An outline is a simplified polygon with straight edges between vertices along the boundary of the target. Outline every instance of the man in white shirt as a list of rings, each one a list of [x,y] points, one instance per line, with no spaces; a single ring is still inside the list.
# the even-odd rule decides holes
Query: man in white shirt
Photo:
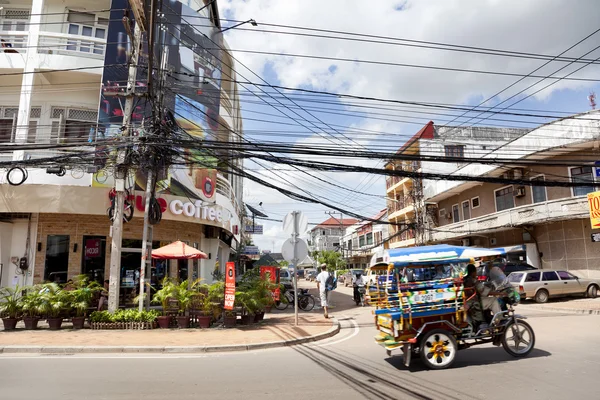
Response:
[[[321,266],[321,272],[316,276],[317,289],[318,289],[321,301],[321,305],[324,310],[324,314],[325,318],[329,318],[328,317],[327,290],[326,283],[330,275],[327,270],[327,266],[324,262]]]

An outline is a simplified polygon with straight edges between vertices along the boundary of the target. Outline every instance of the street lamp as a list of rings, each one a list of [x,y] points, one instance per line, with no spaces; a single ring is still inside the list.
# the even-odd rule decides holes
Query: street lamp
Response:
[[[221,30],[220,33],[223,33],[228,30],[233,29],[245,24],[249,23],[253,26],[258,26],[257,22],[253,19],[249,19],[249,20],[242,22],[239,23],[235,25]]]

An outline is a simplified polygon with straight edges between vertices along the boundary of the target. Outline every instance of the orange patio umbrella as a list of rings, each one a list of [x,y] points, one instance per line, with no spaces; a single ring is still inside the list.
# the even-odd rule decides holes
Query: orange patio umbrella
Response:
[[[177,241],[162,247],[156,250],[152,251],[152,258],[155,259],[207,259],[208,257],[206,254],[180,241]]]

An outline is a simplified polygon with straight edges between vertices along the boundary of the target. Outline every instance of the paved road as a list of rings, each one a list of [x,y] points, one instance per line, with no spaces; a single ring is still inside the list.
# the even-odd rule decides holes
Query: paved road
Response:
[[[441,371],[426,371],[417,359],[409,370],[402,366],[402,356],[387,357],[384,350],[372,342],[374,331],[370,309],[352,307],[349,296],[350,289],[340,288],[334,300],[336,306],[333,314],[341,318],[343,329],[339,335],[326,341],[305,346],[249,352],[200,355],[140,355],[136,356],[102,355],[55,356],[51,355],[0,356],[0,398],[13,400],[30,399],[112,399],[275,399],[466,399],[559,399],[600,398],[600,351],[598,347],[600,336],[600,317],[537,311],[534,306],[520,306],[520,311],[528,316],[537,336],[536,348],[527,359],[513,359],[500,348],[489,346],[477,347],[460,352],[452,369]]]

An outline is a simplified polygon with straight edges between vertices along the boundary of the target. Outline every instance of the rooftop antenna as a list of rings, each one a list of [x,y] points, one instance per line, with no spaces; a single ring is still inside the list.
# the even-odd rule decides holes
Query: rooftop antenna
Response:
[[[594,110],[596,106],[596,97],[595,92],[591,92],[589,96],[588,97],[589,102],[592,109]]]

